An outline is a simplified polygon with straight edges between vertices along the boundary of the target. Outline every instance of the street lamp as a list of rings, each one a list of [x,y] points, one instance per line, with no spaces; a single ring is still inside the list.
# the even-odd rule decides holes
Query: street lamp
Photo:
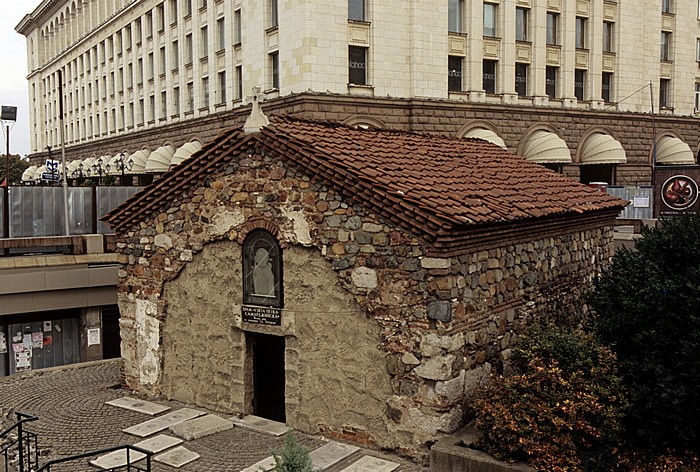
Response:
[[[126,156],[123,151],[115,161],[116,168],[121,174],[120,185],[124,185],[125,175],[125,171],[131,171],[133,164],[133,159],[130,158],[128,161],[125,161]]]
[[[92,174],[98,177],[97,181],[97,185],[100,185],[103,173],[104,174],[105,174],[105,170],[103,167],[103,161],[101,157],[100,157],[93,163],[92,168]],[[109,169],[107,169],[108,173]],[[106,166],[109,167],[109,165]]]
[[[81,185],[83,180],[85,176],[84,171],[83,173],[84,166],[82,162],[80,162],[77,167],[77,169],[73,171],[71,175],[74,179],[78,181],[78,185]]]

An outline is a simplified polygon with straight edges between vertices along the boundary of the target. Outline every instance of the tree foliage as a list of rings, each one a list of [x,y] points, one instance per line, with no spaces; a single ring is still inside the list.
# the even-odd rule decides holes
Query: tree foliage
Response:
[[[627,438],[636,446],[661,452],[668,449],[700,451],[700,325],[700,216],[687,216],[666,221],[655,229],[644,229],[642,237],[636,244],[634,251],[626,250],[617,253],[610,267],[597,282],[592,304],[597,314],[596,328],[601,340],[612,347],[621,363],[625,386],[629,394],[631,405],[625,423]]]
[[[289,432],[285,437],[284,446],[280,451],[273,451],[273,455],[275,462],[275,467],[272,471],[279,472],[316,472],[309,454],[309,450],[300,444],[293,433]]]
[[[30,165],[27,161],[23,160],[19,155],[10,155],[9,159],[10,169],[10,181],[11,185],[21,185],[21,177],[23,173]],[[3,153],[0,157],[0,182],[4,182],[7,174],[7,156]]]
[[[611,351],[598,344],[592,337],[576,329],[549,327],[532,327],[530,332],[519,339],[513,352],[513,364],[516,374],[508,377],[495,377],[477,395],[473,403],[477,415],[476,426],[483,433],[477,446],[500,459],[525,461],[540,470],[554,471],[593,470],[610,470],[613,459],[612,445],[617,443],[625,401],[622,394],[614,356]]]

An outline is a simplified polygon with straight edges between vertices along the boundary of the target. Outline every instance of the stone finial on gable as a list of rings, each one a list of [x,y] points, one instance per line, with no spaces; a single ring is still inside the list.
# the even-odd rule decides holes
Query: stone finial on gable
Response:
[[[269,125],[269,119],[263,112],[260,106],[261,89],[258,85],[252,88],[252,95],[248,99],[252,104],[251,112],[244,124],[244,132],[247,134],[258,132],[264,126]]]

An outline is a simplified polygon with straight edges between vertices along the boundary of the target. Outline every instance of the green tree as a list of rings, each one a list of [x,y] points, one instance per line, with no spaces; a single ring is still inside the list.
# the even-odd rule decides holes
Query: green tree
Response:
[[[289,432],[285,437],[284,446],[280,451],[273,451],[273,455],[275,462],[275,467],[272,471],[279,472],[317,472],[317,469],[314,469],[309,450],[300,444],[293,433]]]
[[[18,155],[13,155],[11,154],[9,159],[10,169],[10,181],[11,185],[21,185],[21,177],[23,173],[30,165],[27,161],[23,159]],[[0,182],[4,182],[7,174],[7,155],[3,154],[0,158]]]
[[[631,405],[625,420],[626,435],[633,445],[656,451],[668,449],[700,451],[700,216],[686,216],[665,221],[656,229],[644,229],[642,237],[635,245],[635,250],[624,250],[616,254],[611,265],[597,282],[592,304],[597,313],[596,328],[602,341],[612,347],[622,365],[623,379]]]

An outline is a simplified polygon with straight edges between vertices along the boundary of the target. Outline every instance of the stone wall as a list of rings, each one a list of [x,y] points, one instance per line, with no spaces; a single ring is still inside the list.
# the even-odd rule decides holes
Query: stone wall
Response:
[[[462,425],[464,402],[493,369],[500,370],[517,335],[538,316],[579,319],[588,313],[582,295],[601,266],[607,263],[612,252],[614,215],[586,215],[565,220],[533,221],[523,241],[503,243],[496,228],[475,251],[466,246],[451,257],[428,257],[426,244],[405,230],[391,226],[360,205],[345,200],[334,189],[315,183],[268,152],[264,156],[256,150],[252,155],[244,153],[206,182],[120,237],[118,244],[124,266],[119,275],[126,380],[132,388],[233,412],[250,412],[243,332],[257,331],[286,336],[287,408],[288,424],[307,432],[322,432],[415,454],[424,453],[424,444]],[[240,245],[248,232],[261,224],[273,230],[283,249],[285,305],[282,327],[264,327],[240,322],[241,284]]]
[[[292,113],[305,118],[341,121],[363,117],[380,123],[388,128],[425,133],[437,133],[456,137],[464,127],[477,122],[491,124],[501,136],[510,150],[517,153],[527,131],[537,126],[556,131],[566,142],[572,154],[573,164],[564,168],[565,174],[575,179],[579,177],[576,152],[579,144],[591,132],[596,130],[608,133],[620,142],[626,152],[628,163],[617,167],[616,180],[617,185],[650,185],[653,136],[674,135],[685,141],[696,154],[700,148],[700,129],[697,125],[697,118],[662,115],[656,116],[655,131],[650,115],[641,114],[552,108],[478,104],[443,100],[408,100],[373,97],[353,97],[306,93],[273,100],[264,104],[266,114]],[[196,138],[205,144],[230,127],[241,125],[250,111],[249,105],[232,110],[151,129],[139,129],[126,135],[117,135],[97,141],[69,146],[66,153],[68,161],[107,154],[114,155],[123,151],[130,153],[143,148],[153,150],[167,142],[177,147]],[[33,162],[41,164],[47,158],[47,153],[38,153],[31,156]]]

